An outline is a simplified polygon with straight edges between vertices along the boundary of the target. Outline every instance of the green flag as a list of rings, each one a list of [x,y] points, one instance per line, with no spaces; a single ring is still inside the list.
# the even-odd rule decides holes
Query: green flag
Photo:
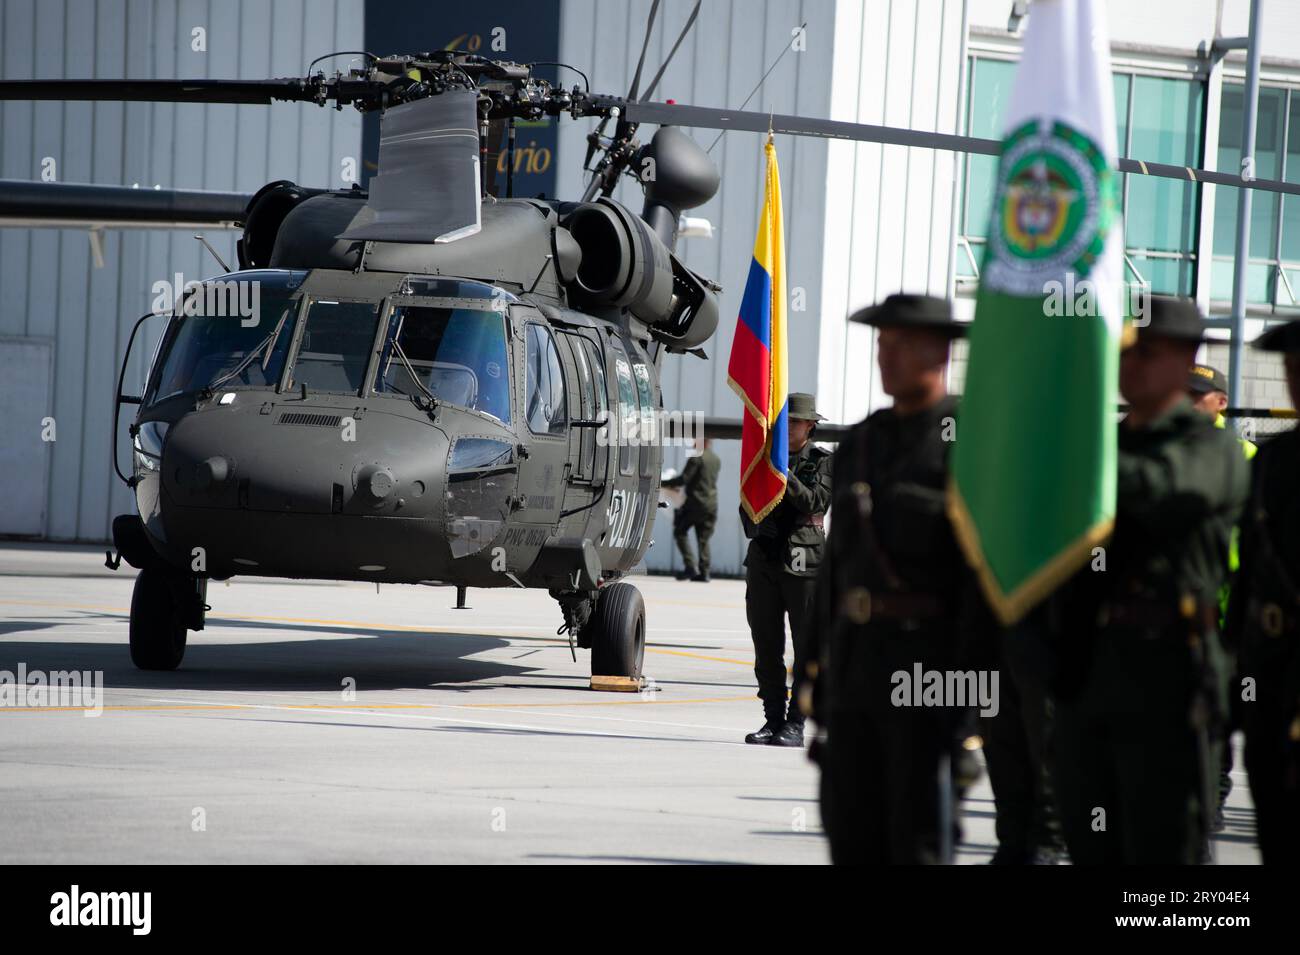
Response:
[[[1122,232],[1117,203],[1116,133],[1105,9],[1103,0],[1034,0],[1009,107],[974,322],[969,335],[970,355],[947,505],[960,542],[995,613],[1004,624],[1014,623],[1088,560],[1112,530],[1115,504],[1117,365],[1122,326]]]

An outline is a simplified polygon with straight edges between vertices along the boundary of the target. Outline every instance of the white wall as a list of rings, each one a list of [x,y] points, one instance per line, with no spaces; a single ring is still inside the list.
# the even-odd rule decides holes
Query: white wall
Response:
[[[819,382],[822,411],[834,421],[852,423],[888,402],[877,382],[872,329],[845,321],[850,313],[898,291],[947,295],[952,237],[952,189],[958,167],[953,153],[889,145],[835,141],[829,143],[822,283],[823,318],[819,360]],[[846,1],[838,5],[830,119],[949,133],[958,132],[962,0],[870,0],[865,4]]]
[[[831,61],[837,42],[836,0],[704,0],[698,21],[652,98],[706,106],[738,108],[791,39],[791,30],[807,21],[807,50],[788,52],[745,109],[825,117],[829,114]],[[684,239],[678,247],[688,265],[722,283],[719,331],[705,347],[710,361],[668,355],[663,363],[664,406],[739,420],[742,405],[726,384],[726,364],[754,241],[761,200],[763,157],[761,134],[727,133],[711,152],[722,173],[722,187],[712,201],[689,214],[708,217],[716,227],[713,239]],[[806,311],[790,315],[790,389],[814,390],[819,383],[819,337],[825,313],[821,299],[825,203],[826,142],[807,138],[777,137],[786,225],[788,286],[806,289]],[[629,90],[650,5],[649,0],[623,3],[565,0],[562,6],[561,59],[587,70],[592,89],[624,95]],[[738,572],[745,542],[738,521],[739,441],[714,444],[724,466],[719,484],[720,518],[713,542],[714,568]],[[557,154],[558,196],[577,197],[586,183],[580,169],[587,133],[595,121],[562,123]],[[663,2],[642,85],[643,89],[666,55],[694,4],[685,0]],[[677,567],[669,511],[659,511],[654,545],[646,557],[651,568]],[[643,202],[639,187],[629,180],[614,196],[639,213]],[[665,465],[680,468],[685,458],[681,449],[668,449]],[[706,149],[718,134],[698,129],[690,132]]]

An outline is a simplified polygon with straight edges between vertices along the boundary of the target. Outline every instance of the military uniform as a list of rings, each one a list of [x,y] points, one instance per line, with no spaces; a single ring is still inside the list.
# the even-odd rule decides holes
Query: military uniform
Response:
[[[1054,706],[1047,690],[1054,659],[1050,643],[1056,609],[1049,598],[1049,603],[1034,610],[1021,623],[1006,629],[980,608],[976,626],[967,628],[972,642],[972,662],[980,668],[999,672],[999,706],[995,715],[979,718],[979,730],[996,813],[995,828],[998,845],[991,863],[1005,865],[1058,863],[1065,852],[1048,763]]]
[[[674,515],[674,539],[683,561],[682,576],[708,580],[711,565],[710,542],[716,523],[718,506],[717,497],[717,480],[721,466],[719,457],[707,446],[700,454],[688,459],[681,475],[662,483],[666,487],[682,487],[685,494],[685,501]],[[692,551],[689,535],[693,528],[698,544],[698,565]]]
[[[1225,828],[1223,810],[1232,788],[1231,774],[1234,766],[1234,758],[1230,738],[1233,731],[1240,726],[1235,698],[1230,697],[1228,714],[1219,753],[1220,769],[1218,792],[1218,805],[1213,824],[1214,832]],[[1227,396],[1228,382],[1222,372],[1210,366],[1197,364],[1193,366],[1188,381],[1188,394],[1194,402],[1213,391]],[[1229,573],[1235,575],[1239,566],[1238,529],[1234,527],[1229,546]],[[1244,438],[1237,438],[1244,457],[1250,462],[1259,450],[1254,443]],[[1219,593],[1221,623],[1226,613],[1230,591],[1229,583],[1225,582]],[[1223,413],[1215,413],[1214,422],[1217,428],[1226,429],[1227,423]]]
[[[1247,464],[1234,438],[1184,400],[1142,427],[1119,425],[1116,519],[1104,571],[1085,568],[1066,586],[1060,648],[1064,662],[1057,694],[1053,735],[1056,794],[1071,859],[1077,864],[1193,864],[1201,859],[1218,771],[1214,755],[1214,726],[1225,705],[1227,663],[1218,634],[1217,592],[1226,578],[1229,537],[1247,492]],[[1150,322],[1139,334],[1186,341],[1200,341],[1204,328],[1191,303],[1153,301]]]
[[[965,712],[944,706],[905,707],[894,704],[894,673],[954,669],[959,655],[958,618],[972,582],[945,512],[948,455],[955,435],[957,399],[948,397],[906,417],[893,409],[879,410],[854,427],[841,443],[834,458],[831,530],[818,585],[814,631],[819,638],[816,691],[809,705],[826,732],[820,747],[822,816],[834,863],[931,863],[940,861],[940,768]],[[922,296],[891,296],[884,304],[852,317],[875,325],[906,324],[957,336],[962,329],[952,321],[947,303]]]
[[[1240,571],[1234,582],[1228,616],[1229,634],[1239,654],[1238,676],[1253,680],[1253,698],[1238,703],[1246,738],[1245,761],[1256,812],[1257,834],[1264,863],[1294,864],[1300,853],[1300,493],[1300,432],[1290,431],[1264,444],[1254,460],[1250,497],[1241,526]],[[1264,350],[1300,352],[1300,321],[1270,330],[1254,344]],[[1231,688],[1235,700],[1240,700],[1244,689],[1239,682]]]
[[[786,491],[780,503],[756,525],[742,510],[742,524],[750,541],[746,558],[746,614],[755,650],[754,670],[765,715],[765,728],[747,738],[748,742],[767,742],[772,728],[791,723],[801,737],[804,719],[797,703],[799,685],[806,671],[805,638],[817,573],[825,543],[823,519],[830,502],[830,453],[813,445],[811,438],[798,453],[789,454]],[[788,417],[821,420],[813,408],[811,395],[790,394]],[[788,615],[793,649],[794,703],[787,705],[787,672],[785,660],[785,622]]]

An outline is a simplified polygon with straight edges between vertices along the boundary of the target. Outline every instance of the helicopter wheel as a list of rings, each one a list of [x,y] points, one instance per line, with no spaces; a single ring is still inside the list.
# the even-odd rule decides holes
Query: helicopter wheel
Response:
[[[601,590],[592,615],[590,637],[592,649],[591,670],[593,676],[619,676],[637,679],[641,677],[645,646],[645,608],[642,596],[634,585],[620,581]]]
[[[180,664],[185,654],[187,634],[177,582],[167,573],[154,568],[145,568],[137,576],[132,599],[129,632],[131,660],[141,670],[175,670]]]

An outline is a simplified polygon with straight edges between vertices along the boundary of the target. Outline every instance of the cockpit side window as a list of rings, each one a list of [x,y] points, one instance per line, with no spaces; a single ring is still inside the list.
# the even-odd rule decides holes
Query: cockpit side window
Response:
[[[530,322],[526,327],[526,359],[525,416],[530,430],[536,434],[564,435],[567,426],[566,401],[563,368],[550,330],[544,326]]]
[[[414,305],[393,308],[375,382],[375,392],[419,396],[425,388],[440,400],[493,416],[504,423],[511,422],[508,354],[502,313],[492,310]]]
[[[352,302],[321,299],[310,301],[292,371],[293,385],[305,385],[312,391],[360,393],[372,352],[378,317],[378,304],[369,302]]]

